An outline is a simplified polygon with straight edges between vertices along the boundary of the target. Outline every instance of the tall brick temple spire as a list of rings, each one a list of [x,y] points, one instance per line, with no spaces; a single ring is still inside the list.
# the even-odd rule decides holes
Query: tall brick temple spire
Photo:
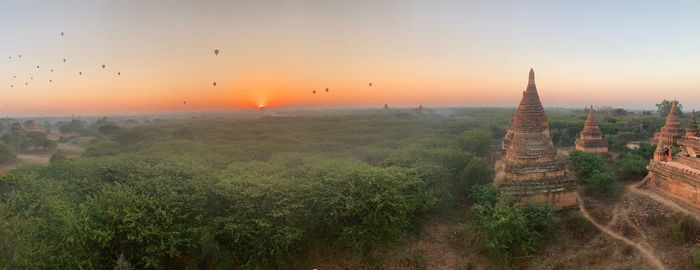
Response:
[[[511,125],[507,131],[502,144],[505,155],[497,164],[497,176],[495,182],[503,194],[522,200],[545,201],[560,207],[576,206],[576,198],[575,194],[576,186],[574,180],[567,175],[564,158],[559,156],[551,138],[548,121],[539,97],[535,83],[535,72],[531,68],[527,87],[523,94],[518,108],[511,118]]]

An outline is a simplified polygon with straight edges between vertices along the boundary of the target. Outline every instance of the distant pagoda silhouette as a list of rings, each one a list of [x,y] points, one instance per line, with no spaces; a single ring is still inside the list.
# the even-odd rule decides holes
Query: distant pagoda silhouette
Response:
[[[388,104],[386,102],[383,107],[384,110],[388,110],[389,108]]]
[[[593,107],[594,106],[590,106],[587,118],[584,124],[583,130],[580,133],[579,138],[575,142],[575,149],[579,151],[590,153],[608,153],[608,145],[607,141],[603,138],[602,133],[597,123],[594,118]]]
[[[515,198],[521,201],[538,201],[547,202],[559,207],[570,207],[576,205],[576,185],[574,180],[567,175],[565,158],[559,156],[551,138],[548,121],[539,97],[535,83],[534,71],[531,69],[529,73],[529,81],[518,108],[511,118],[511,124],[503,140],[502,145],[505,155],[496,165],[497,172],[495,182],[501,193]]]

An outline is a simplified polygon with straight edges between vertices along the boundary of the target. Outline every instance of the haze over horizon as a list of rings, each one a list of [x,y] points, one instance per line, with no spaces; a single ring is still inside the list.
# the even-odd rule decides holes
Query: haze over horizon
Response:
[[[393,106],[483,106],[516,107],[527,82],[527,71],[532,67],[536,71],[538,88],[544,107],[583,107],[588,105],[651,109],[662,99],[679,99],[686,109],[700,109],[700,35],[700,3],[689,1],[666,2],[632,1],[505,1],[501,2],[465,1],[130,1],[27,1],[3,3],[0,19],[0,115],[87,115],[168,112],[290,106],[380,106],[386,103]]]

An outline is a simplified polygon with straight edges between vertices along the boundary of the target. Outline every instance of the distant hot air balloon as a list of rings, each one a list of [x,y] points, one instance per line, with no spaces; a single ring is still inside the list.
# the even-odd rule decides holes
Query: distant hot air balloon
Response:
[[[325,88],[325,91],[328,92],[329,92],[329,88]]]
[[[52,79],[50,79],[49,82],[52,82]]]
[[[20,54],[17,56],[20,58],[22,58],[22,55]]]
[[[40,67],[39,65],[36,66],[38,70]]]
[[[64,36],[64,32],[61,32],[60,35],[63,36]]]
[[[16,78],[16,75],[13,75],[13,78]]]
[[[183,104],[186,104],[187,102],[188,101],[183,101]]]
[[[312,93],[315,94],[316,94],[316,90],[313,90]]]
[[[55,70],[51,69],[50,72],[53,72]]]
[[[33,80],[33,77],[30,77],[30,80]]]
[[[10,55],[9,58],[10,59],[12,59]]]
[[[218,55],[219,53],[219,49],[215,49],[214,52],[215,55]]]
[[[121,75],[121,72],[117,72],[117,75]]]
[[[218,84],[215,82],[213,82],[213,86],[216,86]]]
[[[103,69],[107,66],[103,64],[101,67],[102,67]]]
[[[11,85],[11,89],[12,88],[15,86]]]
[[[61,60],[65,63],[66,61],[66,59]]]
[[[82,75],[82,72],[79,72],[79,75]]]
[[[25,82],[25,85],[28,85],[28,82]]]
[[[372,85],[371,81],[369,84],[369,87],[373,86]]]

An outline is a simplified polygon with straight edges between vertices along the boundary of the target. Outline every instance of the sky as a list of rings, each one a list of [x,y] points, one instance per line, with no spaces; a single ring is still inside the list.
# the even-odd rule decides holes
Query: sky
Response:
[[[686,109],[700,108],[700,1],[367,1],[363,0],[229,1],[128,0],[100,1],[29,1],[0,1],[0,115],[91,115],[239,109],[252,109],[258,107],[341,106],[381,107],[385,102],[392,106],[516,106],[526,85],[529,68],[535,69],[540,96],[545,107],[583,107],[587,105],[650,109],[662,99],[679,99]]]

